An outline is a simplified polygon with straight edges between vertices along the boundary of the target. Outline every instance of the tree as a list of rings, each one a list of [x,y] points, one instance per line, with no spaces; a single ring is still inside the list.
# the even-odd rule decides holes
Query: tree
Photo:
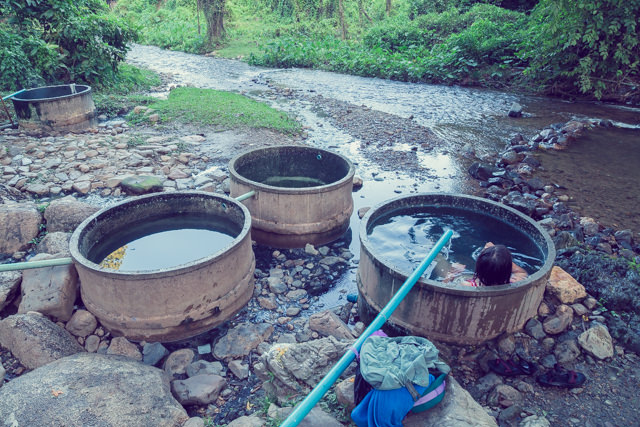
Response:
[[[390,0],[386,0],[386,11],[387,15],[390,15],[392,6],[392,1]]]
[[[216,41],[220,39],[225,35],[224,20],[223,21],[225,10],[225,0],[197,0],[200,7],[203,11],[207,24],[207,38],[209,46],[212,47]]]
[[[5,17],[0,28],[0,84],[7,88],[29,87],[34,83],[80,82],[93,83],[107,82],[114,79],[118,69],[118,64],[125,58],[129,42],[135,39],[135,32],[122,21],[108,14],[108,8],[105,2],[100,0],[0,0],[0,12]]]
[[[609,97],[621,99],[638,95],[640,78],[640,0],[583,0],[541,0],[534,10],[530,28],[531,36],[521,52],[522,57],[531,61],[527,72],[556,92],[570,90],[572,85],[582,92],[598,98]]]

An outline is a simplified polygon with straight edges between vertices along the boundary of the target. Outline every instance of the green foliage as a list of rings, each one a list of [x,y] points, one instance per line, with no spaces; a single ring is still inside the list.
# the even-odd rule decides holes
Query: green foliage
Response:
[[[102,87],[93,93],[93,98],[98,116],[103,114],[109,117],[113,117],[125,114],[137,105],[145,105],[156,101],[156,99],[151,97],[139,94],[139,92],[148,91],[151,87],[160,85],[161,81],[158,75],[151,71],[137,68],[125,63],[121,63],[114,81],[111,85]]]
[[[529,28],[529,36],[523,44],[520,54],[522,58],[531,61],[526,73],[555,92],[570,91],[572,86],[577,87],[583,93],[599,98],[637,92],[640,78],[640,30],[637,25],[640,20],[640,0],[593,0],[577,2],[568,0],[541,0],[535,9]]]
[[[3,62],[0,75],[3,88],[30,87],[34,81],[49,83],[85,82],[92,84],[110,83],[116,76],[118,63],[124,60],[128,43],[135,38],[134,32],[117,18],[109,14],[105,2],[98,0],[83,0],[79,1],[63,0],[0,0],[0,10],[5,17],[0,30],[0,45],[4,48],[1,55]]]
[[[182,87],[172,90],[167,100],[159,101],[151,105],[150,108],[157,111],[160,115],[162,121],[175,120],[185,123],[191,123],[218,127],[222,130],[240,127],[266,128],[288,133],[298,133],[301,126],[294,120],[285,114],[266,105],[241,95],[208,89]]]
[[[516,63],[514,57],[523,33],[519,30],[525,17],[521,13],[509,11],[490,5],[476,5],[463,15],[452,9],[442,14],[430,14],[413,21],[392,18],[373,28],[364,36],[362,44],[325,37],[282,37],[266,46],[263,54],[250,56],[249,61],[256,65],[279,67],[310,67],[364,76],[377,77],[416,82],[453,83],[467,83],[480,82],[494,87],[497,79],[503,81],[510,78],[510,71]]]
[[[129,25],[137,30],[141,43],[153,45],[168,49],[196,53],[206,53],[206,23],[201,12],[200,16],[201,22],[199,27],[196,12],[196,0],[169,0],[159,9],[156,1],[140,0],[120,0],[115,5],[114,12],[125,20]]]

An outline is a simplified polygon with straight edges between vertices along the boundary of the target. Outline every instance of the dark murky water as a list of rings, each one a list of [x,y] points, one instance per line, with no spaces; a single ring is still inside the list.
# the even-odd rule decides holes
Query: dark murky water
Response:
[[[132,224],[127,230],[115,233],[102,241],[89,253],[88,258],[97,263],[104,268],[121,272],[146,272],[155,270],[172,268],[214,255],[227,247],[234,239],[237,234],[232,231],[238,227],[234,224],[218,223],[207,217],[192,215],[178,215]]]
[[[442,235],[449,229],[454,232],[449,245],[441,252],[450,263],[459,263],[465,266],[464,275],[469,276],[473,275],[476,259],[486,243],[503,244],[510,249],[514,262],[531,274],[538,270],[543,263],[542,254],[538,246],[527,236],[519,230],[495,217],[467,210],[441,207],[422,207],[418,209],[400,209],[382,216],[369,225],[368,240],[376,249],[376,255],[386,260],[408,276],[422,261]],[[438,272],[437,263],[432,263],[427,270],[427,277],[441,280],[448,270]]]

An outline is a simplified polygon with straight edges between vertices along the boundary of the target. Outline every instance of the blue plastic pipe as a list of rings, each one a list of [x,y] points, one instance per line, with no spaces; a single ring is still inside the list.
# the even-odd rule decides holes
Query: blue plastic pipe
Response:
[[[6,96],[2,98],[3,101],[8,99],[25,91],[27,89],[23,89],[21,90]]]
[[[359,351],[366,338],[381,327],[386,321],[422,275],[426,269],[432,262],[444,246],[449,241],[453,234],[452,230],[447,230],[426,257],[411,275],[406,280],[387,304],[380,312],[365,331],[363,332],[353,345],[353,349]],[[355,358],[355,354],[350,348],[341,358],[327,374],[306,397],[304,400],[297,405],[280,427],[293,427],[297,426],[336,381],[343,372]]]

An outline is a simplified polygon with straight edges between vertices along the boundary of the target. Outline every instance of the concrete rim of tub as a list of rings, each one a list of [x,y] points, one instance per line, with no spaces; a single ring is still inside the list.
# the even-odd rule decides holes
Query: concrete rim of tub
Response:
[[[130,280],[139,280],[160,277],[168,277],[182,274],[202,268],[203,264],[208,264],[223,256],[227,252],[241,242],[251,230],[251,217],[247,208],[235,200],[225,195],[198,191],[186,191],[180,192],[156,193],[130,198],[111,206],[103,208],[86,219],[78,226],[71,236],[69,244],[71,255],[74,261],[89,269],[108,277],[121,278],[126,277]],[[145,203],[151,198],[156,198],[161,196],[169,198],[181,197],[185,195],[199,195],[211,198],[217,198],[229,203],[242,211],[245,219],[242,229],[229,244],[210,255],[190,262],[169,268],[159,269],[148,271],[131,271],[121,272],[103,268],[86,258],[79,250],[79,243],[83,233],[91,222],[98,221],[104,217],[107,212],[120,207]]]
[[[279,194],[300,194],[326,192],[342,186],[347,182],[353,179],[355,173],[355,169],[351,161],[347,158],[337,153],[318,148],[301,145],[290,145],[285,144],[255,149],[251,149],[243,152],[233,157],[229,163],[229,172],[231,176],[239,182],[248,185],[274,193]],[[236,168],[236,164],[243,158],[249,156],[258,156],[261,152],[282,150],[285,149],[290,149],[311,150],[321,152],[327,155],[339,158],[349,166],[346,175],[339,180],[325,185],[299,188],[293,188],[273,186],[261,183],[247,178],[239,173]]]
[[[361,245],[370,255],[374,255],[376,261],[391,271],[395,271],[409,277],[413,271],[405,271],[376,256],[376,252],[372,249],[372,245],[368,239],[367,227],[372,216],[382,214],[378,211],[383,207],[391,207],[384,213],[400,207],[393,208],[394,203],[415,198],[422,198],[426,197],[466,199],[475,203],[482,203],[509,212],[519,219],[527,222],[538,231],[545,243],[546,248],[540,248],[545,258],[543,265],[534,273],[530,275],[525,279],[515,283],[497,286],[483,287],[474,287],[446,284],[433,280],[420,278],[416,285],[435,288],[441,293],[470,297],[499,294],[503,295],[520,292],[521,289],[529,286],[549,274],[555,260],[556,253],[554,244],[547,232],[532,219],[513,208],[481,197],[451,193],[418,193],[408,196],[401,196],[380,203],[371,208],[361,220],[360,233]],[[429,206],[432,204],[420,203],[424,206]]]
[[[54,88],[71,87],[70,83],[65,85],[43,86],[35,88],[28,89],[10,98],[13,100],[14,99],[18,101],[27,101],[31,102],[63,99],[66,98],[74,97],[85,94],[92,91],[91,86],[78,84],[74,86],[76,89],[85,88],[81,90],[76,90],[76,92],[65,95],[58,96],[52,97],[30,98],[21,97],[26,94],[35,92],[39,90],[50,90]]]

